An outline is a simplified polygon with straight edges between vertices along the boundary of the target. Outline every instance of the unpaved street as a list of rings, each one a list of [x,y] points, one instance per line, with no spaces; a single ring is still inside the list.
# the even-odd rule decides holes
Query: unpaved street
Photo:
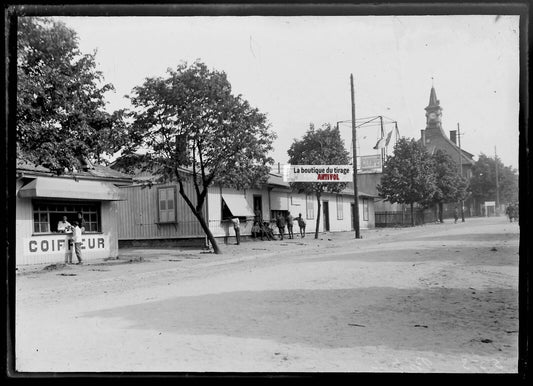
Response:
[[[465,223],[432,224],[410,229],[382,229],[363,231],[363,239],[355,240],[352,233],[324,234],[316,241],[311,234],[302,239],[222,245],[223,255],[219,256],[197,250],[122,250],[119,261],[96,262],[81,266],[20,269],[16,277],[16,368],[20,371],[59,372],[132,371],[209,372],[355,372],[516,372],[518,356],[518,225],[501,218],[468,219]]]

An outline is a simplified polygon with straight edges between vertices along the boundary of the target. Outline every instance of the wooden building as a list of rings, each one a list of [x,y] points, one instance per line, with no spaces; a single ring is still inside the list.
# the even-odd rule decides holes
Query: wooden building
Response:
[[[148,175],[134,178],[134,184],[119,187],[126,199],[118,203],[118,232],[120,245],[126,246],[145,245],[154,245],[155,240],[160,245],[166,242],[204,241],[205,235],[194,215],[179,193],[179,187],[176,183],[154,184]],[[234,236],[234,230],[229,218],[234,216],[239,217],[241,224],[241,235],[245,237],[250,236],[256,212],[260,210],[263,220],[273,224],[278,213],[285,215],[290,211],[295,218],[301,213],[307,224],[306,233],[314,233],[316,228],[317,204],[316,197],[293,192],[288,183],[283,181],[281,175],[271,173],[266,184],[259,189],[238,190],[214,185],[209,188],[204,213],[213,236],[225,241]],[[348,189],[340,194],[324,194],[322,198],[322,220],[319,226],[319,232],[353,231],[353,189]],[[360,228],[374,228],[374,195],[359,191]],[[192,184],[185,183],[185,189],[192,202],[196,202]],[[294,230],[298,234],[298,226],[295,221]],[[278,230],[273,226],[274,232]]]
[[[18,163],[16,174],[16,265],[63,263],[66,256],[73,253],[72,239],[71,234],[58,231],[58,223],[65,215],[70,223],[77,219],[77,214],[81,213],[85,222],[82,244],[82,258],[88,260],[118,256],[117,209],[117,202],[124,199],[124,193],[116,186],[131,184],[131,177],[100,165],[89,165],[82,171],[58,175],[45,168]]]

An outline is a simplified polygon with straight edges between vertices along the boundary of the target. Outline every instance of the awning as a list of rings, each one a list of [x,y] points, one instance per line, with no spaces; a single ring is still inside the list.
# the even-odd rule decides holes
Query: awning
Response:
[[[91,180],[78,180],[61,178],[37,177],[20,189],[18,193],[19,197],[26,198],[31,198],[35,197],[44,198],[74,199],[95,200],[117,201],[126,199],[125,193],[111,183]]]
[[[254,213],[252,209],[249,205],[242,193],[223,193],[222,197],[224,201],[230,210],[233,216],[242,217],[242,216],[249,217],[253,217]]]

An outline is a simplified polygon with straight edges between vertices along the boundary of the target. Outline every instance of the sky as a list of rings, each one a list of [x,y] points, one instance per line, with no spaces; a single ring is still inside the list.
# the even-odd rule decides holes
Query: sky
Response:
[[[477,156],[481,153],[494,157],[495,152],[505,165],[518,168],[519,52],[519,17],[487,15],[447,16],[297,16],[289,17],[267,16],[221,17],[57,17],[78,33],[80,51],[87,53],[97,50],[96,62],[106,81],[114,85],[116,91],[106,94],[109,111],[131,107],[125,96],[148,77],[165,76],[167,70],[183,62],[191,63],[199,59],[210,68],[225,72],[235,94],[240,94],[267,116],[272,129],[277,135],[272,156],[280,164],[288,163],[287,150],[295,139],[301,139],[312,122],[317,128],[326,123],[338,123],[348,151],[352,148],[350,74],[354,79],[356,119],[384,116],[385,134],[394,127],[389,122],[396,121],[401,136],[418,139],[426,123],[425,110],[433,84],[443,110],[442,123],[445,134],[461,125],[461,148]],[[380,127],[367,124],[357,128],[357,156],[377,154],[372,148],[380,136]],[[387,151],[392,154],[392,142]]]

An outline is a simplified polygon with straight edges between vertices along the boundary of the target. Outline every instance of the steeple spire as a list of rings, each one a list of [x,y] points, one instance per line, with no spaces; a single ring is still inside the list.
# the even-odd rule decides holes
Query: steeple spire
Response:
[[[434,86],[433,87],[433,84],[430,92],[430,96],[429,103],[428,107],[434,107],[439,106],[439,102],[440,102],[437,98]]]

